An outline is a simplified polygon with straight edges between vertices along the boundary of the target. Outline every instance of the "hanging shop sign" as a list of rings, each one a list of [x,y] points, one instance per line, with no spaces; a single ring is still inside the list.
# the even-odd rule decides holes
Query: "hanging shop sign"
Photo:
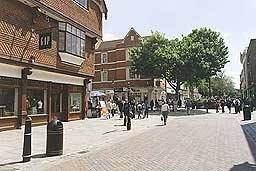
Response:
[[[52,33],[50,32],[46,32],[44,33],[40,33],[39,36],[39,49],[46,49],[51,48],[52,44]]]

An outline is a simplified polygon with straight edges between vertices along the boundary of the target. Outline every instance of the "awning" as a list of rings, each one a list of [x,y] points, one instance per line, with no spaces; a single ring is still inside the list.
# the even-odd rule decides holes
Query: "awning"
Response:
[[[99,91],[92,91],[90,94],[91,97],[97,97],[106,96],[106,94]]]

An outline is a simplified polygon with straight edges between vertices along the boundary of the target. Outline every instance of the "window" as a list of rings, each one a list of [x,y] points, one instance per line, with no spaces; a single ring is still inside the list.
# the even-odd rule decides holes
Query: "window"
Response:
[[[131,36],[131,41],[134,41],[134,36]]]
[[[61,22],[59,22],[59,35],[58,50],[62,52],[68,52],[68,53],[82,57],[86,56],[85,55],[85,32],[69,24]]]
[[[101,74],[101,81],[108,81],[108,72],[107,71],[103,71]]]
[[[107,53],[102,53],[101,60],[101,62],[102,64],[107,63]]]
[[[128,79],[138,79],[139,77],[139,75],[138,75],[134,73],[133,73],[131,69],[128,69]]]
[[[88,6],[88,0],[73,0],[85,8],[89,7]]]
[[[13,89],[15,88],[9,89],[4,89],[0,88],[0,117],[4,117],[17,115],[18,109],[18,89]]]
[[[26,104],[27,112],[29,115],[38,114],[46,114],[46,106],[47,91],[45,90],[32,89],[28,89],[27,92],[27,97]]]
[[[82,98],[81,93],[70,93],[71,103],[70,108],[71,106],[71,112],[81,112],[81,104],[82,106],[81,101],[82,101],[81,98],[81,96]]]

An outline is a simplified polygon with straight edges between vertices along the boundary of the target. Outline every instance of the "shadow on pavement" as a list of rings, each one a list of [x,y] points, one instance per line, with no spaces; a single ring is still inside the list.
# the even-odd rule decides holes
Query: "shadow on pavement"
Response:
[[[103,133],[102,135],[105,135],[110,133],[119,132],[123,132],[128,130],[125,129],[123,130],[114,130]]]
[[[12,162],[0,164],[0,167],[3,166],[13,165],[21,163],[23,163],[23,161],[18,161],[16,162]]]
[[[247,162],[237,165],[235,165],[229,170],[232,171],[255,171],[256,169],[256,165],[255,164],[251,164]]]
[[[254,161],[255,163],[256,161],[256,123],[250,123],[242,125],[241,126],[247,141],[252,155],[253,155]],[[251,164],[247,162],[237,165],[235,165],[229,170],[232,171],[256,171],[256,166],[255,164]]]
[[[32,155],[31,158],[46,158],[47,157],[46,154],[35,154],[37,155]]]
[[[158,127],[165,126],[167,125],[161,124],[159,124],[154,126]]]

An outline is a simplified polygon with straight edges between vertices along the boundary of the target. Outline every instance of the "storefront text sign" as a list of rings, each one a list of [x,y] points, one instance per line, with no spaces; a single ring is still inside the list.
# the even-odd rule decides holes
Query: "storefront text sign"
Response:
[[[47,32],[39,34],[39,49],[46,49],[51,48],[52,44],[52,36],[51,32]]]

